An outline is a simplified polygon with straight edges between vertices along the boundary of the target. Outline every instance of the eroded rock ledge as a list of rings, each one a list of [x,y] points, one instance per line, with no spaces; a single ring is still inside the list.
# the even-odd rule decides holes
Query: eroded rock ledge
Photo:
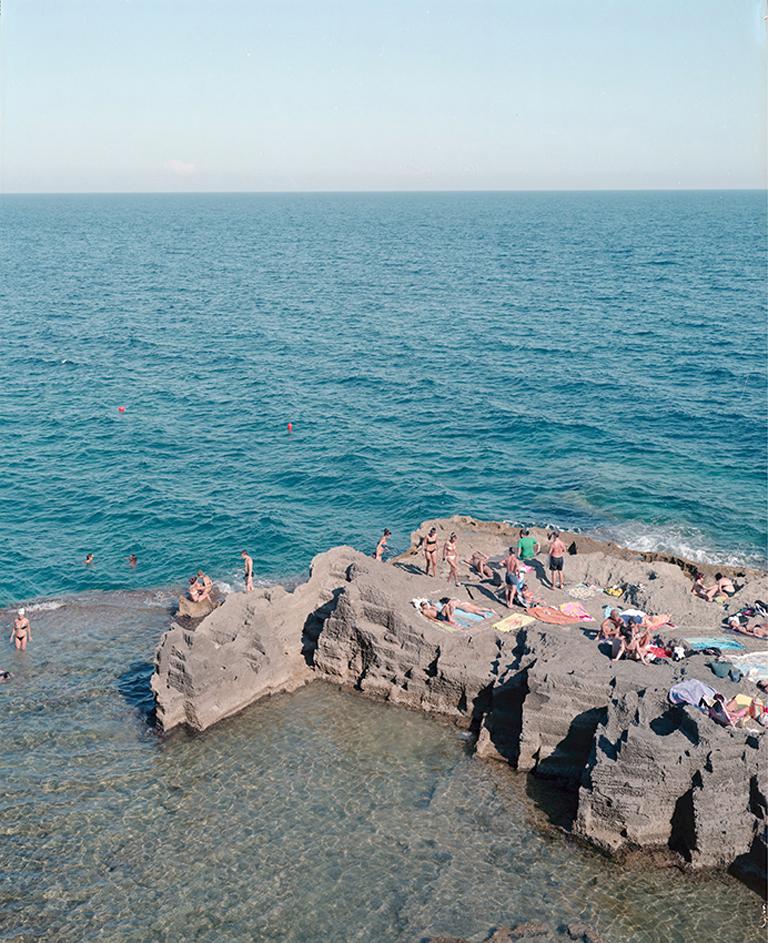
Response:
[[[268,694],[291,690],[320,677],[376,698],[443,716],[476,732],[476,756],[508,763],[515,769],[558,780],[578,798],[571,831],[614,856],[631,850],[660,850],[693,868],[743,866],[765,870],[765,833],[768,808],[766,737],[760,732],[722,728],[691,709],[668,706],[667,690],[680,677],[710,678],[702,655],[678,665],[612,664],[578,626],[547,626],[535,623],[510,634],[497,632],[489,620],[470,632],[450,633],[424,619],[410,604],[412,597],[445,594],[445,583],[415,572],[413,549],[392,565],[379,563],[345,546],[315,557],[309,580],[290,593],[281,587],[232,596],[195,626],[173,625],[160,642],[152,682],[159,724],[165,731],[182,724],[201,731]],[[690,580],[677,561],[652,560],[591,541],[566,561],[568,577],[628,583],[628,599],[653,611],[669,610],[671,600],[678,600],[676,620],[682,625],[713,628],[721,613],[690,595]],[[513,538],[507,527],[456,518],[438,523],[441,531],[458,529],[462,547],[497,552]],[[470,594],[505,615],[489,586],[468,582]],[[744,574],[751,597],[767,598],[764,573]],[[729,681],[716,682],[724,694],[737,693]],[[608,597],[590,601],[596,613]]]

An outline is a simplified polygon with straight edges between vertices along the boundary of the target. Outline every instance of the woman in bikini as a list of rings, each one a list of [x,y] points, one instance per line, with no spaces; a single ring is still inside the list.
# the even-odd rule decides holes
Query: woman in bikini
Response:
[[[423,542],[426,566],[425,571],[426,575],[431,575],[436,577],[437,573],[437,548],[438,544],[436,535],[438,530],[432,526]]]
[[[31,641],[31,625],[25,614],[25,610],[21,608],[18,613],[13,625],[10,638],[14,640],[15,646],[17,650],[26,651],[28,641]]]
[[[451,533],[443,548],[443,560],[449,564],[449,575],[448,579],[449,583],[453,580],[455,586],[459,586],[458,574],[457,537],[456,533]]]
[[[389,529],[385,529],[382,536],[379,540],[374,553],[374,557],[376,560],[383,561],[384,554],[387,548],[387,543],[388,539],[391,535],[391,531]]]

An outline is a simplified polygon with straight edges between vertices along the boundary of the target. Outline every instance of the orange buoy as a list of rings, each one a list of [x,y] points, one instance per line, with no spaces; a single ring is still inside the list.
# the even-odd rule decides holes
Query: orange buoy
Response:
[[[288,432],[292,432],[293,430],[293,424],[292,422],[288,422],[287,427]]]
[[[126,411],[126,407],[122,405],[118,407],[118,412],[123,413],[127,412]]]

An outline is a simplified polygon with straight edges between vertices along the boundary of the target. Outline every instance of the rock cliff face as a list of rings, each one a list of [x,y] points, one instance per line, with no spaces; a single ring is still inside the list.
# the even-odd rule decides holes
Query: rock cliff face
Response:
[[[428,711],[474,730],[478,757],[504,761],[518,770],[558,780],[579,800],[572,825],[574,833],[609,853],[660,849],[695,868],[750,863],[765,868],[766,782],[766,740],[762,730],[724,729],[692,709],[668,706],[667,689],[682,677],[711,678],[702,655],[678,664],[644,666],[627,660],[613,664],[579,626],[550,626],[534,623],[508,634],[493,629],[493,618],[468,631],[450,631],[423,618],[410,603],[412,597],[435,596],[437,583],[414,570],[410,558],[395,566],[381,564],[349,548],[338,548],[314,558],[309,581],[290,593],[280,587],[249,594],[234,594],[196,626],[173,625],[160,644],[153,681],[159,723],[166,731],[180,724],[201,730],[271,692],[291,690],[317,676],[358,690],[366,696]],[[643,590],[647,561],[598,560],[596,551],[567,562],[573,567],[634,575],[638,593],[651,592],[666,600],[676,579],[688,580],[672,563],[656,564],[651,590]],[[472,585],[473,598],[504,615],[491,589]],[[737,693],[730,681],[716,681],[723,694]]]

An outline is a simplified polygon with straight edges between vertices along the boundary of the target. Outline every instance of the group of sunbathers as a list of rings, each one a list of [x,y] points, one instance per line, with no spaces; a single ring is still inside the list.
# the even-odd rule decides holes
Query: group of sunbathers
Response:
[[[653,645],[654,628],[649,625],[646,618],[641,613],[622,612],[614,608],[608,614],[601,624],[597,637],[598,641],[610,641],[612,646],[611,657],[614,662],[625,656],[640,661],[644,664],[648,664],[652,656],[650,650]]]
[[[704,574],[698,571],[695,575],[691,592],[698,597],[710,602],[719,597],[732,597],[738,590],[731,579],[721,573],[715,573],[715,581],[711,586],[706,586]]]

